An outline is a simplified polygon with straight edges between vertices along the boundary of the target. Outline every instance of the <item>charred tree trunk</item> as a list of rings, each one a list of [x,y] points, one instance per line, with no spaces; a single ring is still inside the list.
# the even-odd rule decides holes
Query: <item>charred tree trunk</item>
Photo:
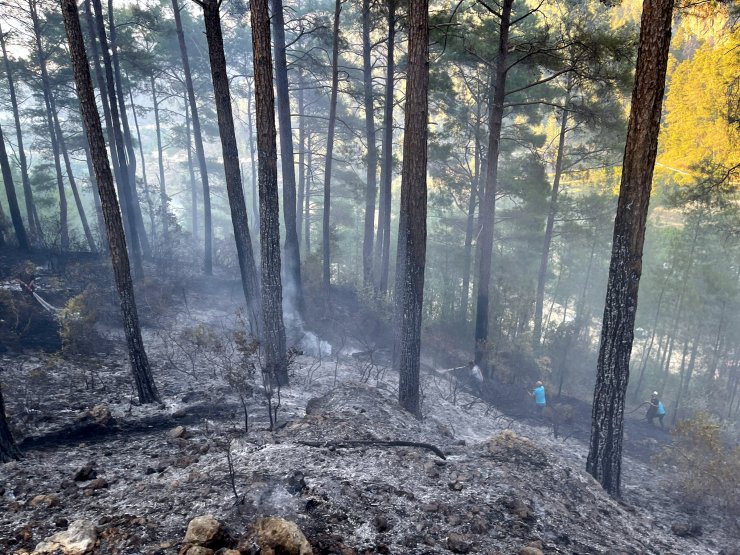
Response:
[[[127,78],[127,86],[134,124],[137,136],[139,155],[141,160],[142,176],[144,191],[144,195],[146,199],[149,211],[150,227],[149,234],[153,242],[155,239],[155,212],[152,201],[146,171],[146,165],[143,148],[143,144],[140,131],[133,94],[130,84]],[[160,130],[157,127],[157,132]]]
[[[279,386],[288,385],[288,375],[285,331],[282,312],[282,290],[280,272],[280,244],[275,115],[268,4],[266,0],[252,0],[251,7],[252,40],[254,61],[255,97],[260,199],[260,233],[262,284],[262,306],[264,318],[264,338],[267,372],[271,379],[276,381]]]
[[[168,219],[169,215],[168,206],[168,198],[167,194],[164,167],[164,162],[159,111],[159,104],[156,89],[154,75],[150,76],[150,82],[155,120],[157,143],[159,178],[160,208],[160,215],[162,230],[162,238],[165,245],[169,244],[169,232]]]
[[[191,223],[192,237],[195,245],[199,244],[199,232],[198,205],[197,190],[194,172],[192,154],[192,138],[190,121],[190,111],[186,90],[186,95],[184,101],[184,107],[186,123],[188,171],[189,175],[191,195]]]
[[[24,194],[25,206],[27,214],[28,230],[30,236],[29,243],[38,240],[43,242],[43,234],[35,204],[29,178],[27,159],[25,153],[17,98],[14,81],[9,60],[6,49],[5,36],[0,28],[0,44],[2,51],[6,76],[8,83],[8,89],[10,97],[16,132],[18,155]]]
[[[331,258],[330,247],[330,212],[331,190],[331,171],[332,167],[338,90],[338,49],[339,27],[341,8],[341,0],[335,0],[335,8],[333,26],[332,69],[332,75],[329,120],[325,161],[324,184],[323,223],[322,227],[323,287],[328,291],[330,284],[330,262]]]
[[[429,60],[428,0],[410,0],[408,13],[409,35],[408,43],[409,61],[407,76],[401,196],[397,253],[395,296],[397,303],[397,322],[399,329],[394,350],[397,354],[399,374],[399,403],[408,411],[420,418],[419,372],[426,247],[426,214],[427,188],[426,184],[427,162]]]
[[[471,186],[466,225],[466,233],[464,247],[464,257],[462,277],[462,291],[460,305],[460,320],[462,324],[466,326],[468,314],[469,297],[472,250],[472,242],[474,237],[475,225],[475,211],[479,194],[481,159],[480,131],[481,125],[481,103],[477,101],[476,114],[476,121],[474,129],[474,173]]]
[[[235,239],[251,332],[256,337],[261,337],[259,284],[253,252],[238,156],[238,149],[234,125],[219,10],[220,2],[216,0],[204,0],[202,3],[211,70],[222,148],[225,177]],[[280,273],[279,256],[278,258],[278,285]],[[275,173],[275,187],[277,191],[277,177]]]
[[[388,28],[386,78],[385,87],[385,98],[383,128],[381,170],[381,184],[379,204],[379,210],[378,235],[375,248],[376,254],[376,266],[378,273],[378,286],[381,294],[386,294],[388,286],[390,251],[391,190],[393,167],[393,118],[394,96],[394,79],[395,67],[394,54],[395,50],[396,0],[388,0],[387,24]]]
[[[283,211],[285,226],[284,261],[287,288],[285,294],[287,302],[294,307],[300,318],[304,312],[304,306],[296,216],[296,184],[292,128],[290,110],[290,98],[286,55],[285,32],[282,0],[271,0],[272,8],[272,24],[275,58],[275,80],[279,125],[281,165],[282,169]]]
[[[69,154],[59,121],[54,99],[51,96],[52,115],[59,147],[59,149],[63,157],[67,176],[84,233],[89,249],[94,253],[97,249],[87,219],[75,178],[73,173]]]
[[[251,192],[252,208],[255,228],[259,229],[259,205],[257,169],[257,159],[256,148],[254,139],[253,124],[253,104],[252,106],[253,93],[251,85],[252,81],[248,80],[247,97],[248,138],[250,153],[251,177]]]
[[[311,251],[311,211],[310,202],[312,193],[313,179],[312,148],[312,135],[309,131],[307,138],[306,167],[307,174],[305,200],[304,226],[305,252],[308,257]]]
[[[94,200],[97,224],[98,238],[104,244],[105,224],[97,184],[95,177],[95,173],[91,155],[90,147],[86,135],[83,130],[82,136],[83,144],[88,172],[88,180]],[[101,243],[101,248],[105,248]]]
[[[126,241],[113,183],[113,178],[107,156],[105,142],[97,108],[76,4],[76,0],[60,0],[67,35],[77,91],[80,101],[82,116],[90,146],[106,223],[107,233],[116,286],[120,297],[124,328],[127,341],[130,360],[140,403],[156,403],[159,399],[141,336],[126,246]]]
[[[118,110],[110,52],[106,36],[104,19],[100,0],[91,0],[94,9],[96,33],[100,43],[105,73],[105,84],[107,91],[107,99],[110,111],[114,139],[111,145],[111,149],[115,148],[118,164],[119,193],[122,198],[122,203],[126,208],[125,213],[128,225],[125,231],[128,233],[131,256],[133,260],[133,273],[136,278],[143,277],[143,268],[141,246],[133,203],[132,192],[133,188],[130,183],[122,130]],[[92,140],[89,138],[91,149],[94,155]],[[101,89],[101,96],[105,95]],[[103,202],[101,191],[101,203]]]
[[[0,166],[3,179],[12,221],[16,237],[20,248],[25,251],[30,251],[31,247],[22,218],[17,198],[11,169],[8,158],[3,135],[2,128],[0,128]]]
[[[625,395],[629,377],[629,364],[632,346],[646,222],[657,146],[668,56],[670,44],[673,0],[644,0],[638,55],[618,205],[615,221],[612,251],[597,368],[597,377],[594,394],[590,445],[586,468],[611,496],[620,497],[623,429]]]
[[[46,122],[54,160],[59,201],[60,227],[60,246],[63,251],[67,251],[69,247],[68,212],[66,194],[64,188],[60,159],[60,154],[52,116],[52,106],[51,89],[47,66],[47,57],[43,48],[40,23],[37,10],[36,0],[29,0],[29,9],[31,17],[38,64],[40,69],[42,89],[46,114]]]
[[[489,321],[489,294],[491,275],[495,211],[495,200],[497,189],[497,175],[503,115],[507,69],[507,57],[512,6],[514,0],[503,0],[500,16],[500,29],[498,51],[491,86],[489,110],[489,139],[487,153],[487,166],[484,197],[480,212],[481,230],[478,241],[479,257],[480,261],[478,282],[477,286],[475,340],[475,363],[486,365],[486,357],[488,349]]]
[[[118,104],[127,159],[126,166],[131,193],[130,197],[132,210],[135,218],[141,248],[145,258],[151,259],[152,255],[151,248],[143,220],[143,216],[137,190],[136,167],[136,154],[128,118],[117,46],[117,29],[114,21],[113,0],[108,0],[108,15],[110,34],[110,59],[112,63],[115,94]],[[112,104],[116,101],[111,99]]]
[[[538,275],[534,320],[533,347],[535,351],[539,350],[541,340],[544,296],[550,252],[553,235],[555,218],[557,213],[557,203],[563,164],[563,156],[568,117],[568,109],[564,108],[562,112],[558,146],[555,164],[555,170],[548,215],[547,219]],[[569,105],[570,87],[566,96],[565,106]]]
[[[11,461],[20,459],[20,452],[17,447],[11,432],[6,417],[3,396],[1,386],[0,389],[0,463],[6,463]]]
[[[367,144],[367,165],[363,249],[363,283],[366,288],[373,286],[373,246],[375,217],[377,157],[376,132],[374,118],[374,105],[371,52],[370,33],[371,29],[370,12],[370,0],[363,0],[363,29],[362,33],[363,47],[364,106],[365,112],[365,121]]]
[[[299,132],[298,175],[298,191],[297,202],[296,225],[298,236],[299,245],[302,239],[304,215],[303,205],[306,197],[306,169],[305,165],[306,161],[306,138],[304,113],[305,107],[305,100],[303,86],[303,78],[301,70],[299,69],[298,111],[299,119]]]
[[[198,161],[203,191],[204,221],[203,220],[205,246],[204,265],[203,270],[206,275],[212,275],[212,223],[209,182],[200,124],[191,73],[187,49],[181,20],[178,0],[171,0],[173,9],[186,87],[190,109],[190,115],[192,123],[196,154]]]

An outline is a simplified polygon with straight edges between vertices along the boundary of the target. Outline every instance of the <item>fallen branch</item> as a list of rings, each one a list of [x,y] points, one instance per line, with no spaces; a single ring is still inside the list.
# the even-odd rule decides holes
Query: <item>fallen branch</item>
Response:
[[[313,447],[328,448],[326,447],[343,448],[348,448],[364,446],[408,447],[414,447],[429,450],[442,459],[446,460],[444,453],[437,447],[428,443],[407,441],[397,440],[393,441],[389,440],[339,440],[337,441],[318,442],[302,441],[297,441],[298,444]]]

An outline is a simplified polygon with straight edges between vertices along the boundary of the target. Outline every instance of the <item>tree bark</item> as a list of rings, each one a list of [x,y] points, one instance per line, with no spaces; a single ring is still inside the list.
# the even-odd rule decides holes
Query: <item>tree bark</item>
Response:
[[[480,131],[481,125],[481,103],[478,99],[476,103],[476,120],[474,130],[474,173],[471,185],[466,224],[466,233],[464,245],[464,257],[462,277],[462,288],[460,306],[460,321],[466,327],[468,313],[470,281],[471,269],[470,269],[472,254],[472,244],[475,227],[475,211],[479,194],[481,159]]]
[[[310,255],[311,251],[311,209],[310,202],[312,194],[313,179],[312,146],[312,133],[309,132],[307,138],[306,161],[307,178],[306,185],[304,219],[304,228],[305,250],[306,256]]]
[[[17,98],[14,81],[9,60],[6,49],[5,36],[0,28],[0,45],[2,49],[5,70],[16,131],[18,158],[20,167],[28,225],[29,239],[31,243],[37,239],[43,242],[43,234],[34,200],[29,177],[27,160],[24,148],[22,131]]]
[[[146,171],[146,165],[143,148],[143,143],[138,122],[138,118],[132,90],[129,82],[127,78],[127,86],[134,124],[137,136],[139,155],[141,160],[142,176],[144,191],[144,195],[146,199],[149,210],[150,227],[149,234],[153,242],[155,239],[155,212],[152,201]],[[150,247],[151,250],[151,242]]]
[[[394,79],[395,67],[394,54],[395,50],[396,0],[388,0],[388,6],[387,23],[388,29],[384,116],[383,125],[381,169],[381,184],[379,204],[379,212],[377,237],[375,249],[376,255],[376,267],[378,271],[378,287],[382,295],[387,293],[388,283],[390,251],[391,191],[393,168],[393,118],[394,96]]]
[[[186,124],[187,144],[187,150],[188,170],[190,183],[191,197],[191,224],[192,238],[196,246],[199,242],[198,236],[199,232],[198,205],[197,190],[194,173],[192,154],[192,137],[190,121],[190,113],[189,104],[186,91],[184,102],[184,107]]]
[[[150,82],[155,120],[157,143],[158,158],[159,180],[160,206],[160,216],[162,228],[162,237],[165,245],[169,245],[169,232],[168,219],[169,215],[164,166],[163,148],[161,134],[161,126],[159,112],[159,104],[156,89],[154,76],[150,75]]]
[[[597,368],[597,377],[594,394],[590,445],[586,468],[611,496],[619,497],[621,489],[621,469],[625,395],[629,377],[629,364],[632,347],[646,222],[656,154],[671,33],[673,0],[644,0],[636,70],[617,212],[615,220],[612,251]]]
[[[101,4],[101,0],[91,0],[94,9],[96,32],[101,48],[105,73],[105,84],[107,91],[107,98],[110,111],[114,140],[111,144],[111,149],[115,148],[118,165],[119,193],[122,198],[122,204],[126,207],[125,214],[127,218],[128,225],[125,231],[128,233],[132,259],[134,277],[139,278],[143,277],[143,266],[140,240],[132,195],[133,188],[130,183],[130,176],[127,165],[123,134],[118,110],[113,72]],[[101,96],[105,95],[101,89]]]
[[[68,212],[66,195],[63,182],[59,148],[53,122],[52,109],[51,86],[47,66],[47,56],[43,48],[40,23],[38,16],[36,0],[29,0],[29,9],[31,17],[38,64],[40,69],[42,89],[46,114],[46,122],[54,160],[57,186],[59,196],[60,222],[60,246],[63,251],[67,251],[69,247]]]
[[[272,0],[272,25],[275,56],[275,79],[279,125],[281,165],[282,169],[283,211],[285,226],[284,261],[286,284],[285,296],[287,304],[302,318],[304,311],[304,306],[299,246],[296,217],[296,183],[292,128],[290,110],[290,99],[286,55],[284,17],[282,0]]]
[[[426,246],[427,157],[429,62],[428,0],[410,0],[408,17],[409,35],[408,44],[409,62],[407,75],[402,177],[397,255],[395,296],[398,308],[397,318],[398,332],[394,352],[398,352],[399,388],[399,401],[402,407],[416,416],[421,417],[421,405],[419,391],[419,371]]]
[[[7,422],[2,392],[2,388],[0,386],[0,463],[6,463],[15,460],[20,460],[20,452],[17,447]]]
[[[91,151],[103,208],[116,286],[120,299],[124,327],[133,374],[140,403],[150,403],[160,401],[142,341],[126,246],[126,241],[113,183],[113,178],[107,156],[104,137],[95,100],[91,77],[75,0],[61,0],[62,13],[66,29],[77,92],[79,97],[82,115]]]
[[[328,291],[330,284],[330,262],[331,258],[330,247],[330,213],[331,191],[331,171],[332,167],[338,90],[338,44],[341,7],[341,0],[335,0],[335,8],[333,26],[332,67],[332,73],[329,120],[325,161],[324,184],[323,219],[322,232],[322,251],[323,287]]]
[[[184,75],[190,110],[196,154],[198,160],[203,191],[204,221],[203,220],[205,246],[204,265],[203,270],[206,275],[212,275],[212,222],[209,181],[202,138],[202,134],[195,96],[186,44],[181,20],[178,0],[171,0],[173,9]]]
[[[279,210],[277,172],[277,156],[273,81],[270,45],[270,26],[267,0],[251,0],[251,18],[255,91],[255,98],[260,200],[260,235],[262,282],[262,305],[264,321],[264,340],[266,360],[266,370],[271,379],[281,386],[288,385],[288,375],[285,330],[283,321],[280,252]]]
[[[377,155],[376,134],[374,118],[374,104],[370,33],[371,29],[370,10],[370,0],[363,0],[363,29],[362,33],[363,47],[364,106],[365,112],[365,121],[367,144],[367,164],[363,248],[363,283],[366,288],[373,286],[373,250],[375,215],[375,207],[377,191],[376,179],[377,165]]]
[[[202,3],[213,85],[220,133],[227,190],[236,245],[251,332],[256,337],[261,337],[259,284],[252,247],[238,155],[238,149],[234,125],[219,10],[220,1],[215,0],[204,0]],[[278,257],[278,283],[280,270]],[[277,182],[275,173],[275,188]]]
[[[477,289],[475,339],[474,347],[476,364],[487,366],[489,315],[489,297],[495,214],[495,200],[497,189],[497,175],[504,105],[510,23],[513,0],[503,0],[500,15],[500,26],[498,52],[491,84],[489,111],[489,137],[487,153],[487,166],[484,199],[480,211],[481,232],[477,243],[480,261]]]
[[[303,85],[303,74],[299,68],[298,112],[299,126],[298,181],[296,224],[299,244],[300,244],[303,232],[304,212],[303,208],[306,196],[306,137],[304,112],[305,108],[305,99]]]
[[[136,154],[128,118],[117,46],[117,31],[114,19],[113,0],[108,0],[108,15],[110,34],[110,59],[112,63],[115,94],[118,104],[127,159],[126,166],[129,177],[129,185],[131,189],[131,195],[132,207],[142,251],[145,258],[151,259],[152,252],[143,220],[143,216],[137,190],[136,169],[137,165]]]
[[[12,221],[15,233],[20,249],[24,251],[30,251],[31,247],[22,218],[17,198],[11,169],[5,146],[5,142],[1,126],[0,128],[0,165]]]
[[[535,306],[533,340],[533,347],[535,351],[539,350],[541,341],[544,298],[545,287],[547,278],[547,271],[554,228],[554,223],[557,212],[557,203],[563,164],[563,157],[566,131],[567,131],[568,112],[567,108],[562,110],[560,131],[555,166],[555,170],[548,214],[545,231],[544,240],[539,267]],[[570,90],[567,91],[565,104],[566,108],[569,103]]]

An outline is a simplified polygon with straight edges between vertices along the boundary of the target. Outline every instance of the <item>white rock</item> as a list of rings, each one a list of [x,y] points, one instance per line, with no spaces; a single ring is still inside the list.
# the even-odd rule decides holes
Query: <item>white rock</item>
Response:
[[[95,525],[91,522],[86,520],[78,520],[71,523],[67,530],[53,535],[37,545],[32,555],[38,555],[52,553],[60,550],[66,555],[84,555],[92,550],[97,540],[97,533]]]

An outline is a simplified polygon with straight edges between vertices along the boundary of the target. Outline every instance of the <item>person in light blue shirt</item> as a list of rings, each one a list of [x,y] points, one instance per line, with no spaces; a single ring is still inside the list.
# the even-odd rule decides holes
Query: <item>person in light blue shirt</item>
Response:
[[[537,381],[534,388],[531,393],[534,398],[536,408],[538,415],[542,415],[546,407],[546,395],[544,386],[542,381]]]

